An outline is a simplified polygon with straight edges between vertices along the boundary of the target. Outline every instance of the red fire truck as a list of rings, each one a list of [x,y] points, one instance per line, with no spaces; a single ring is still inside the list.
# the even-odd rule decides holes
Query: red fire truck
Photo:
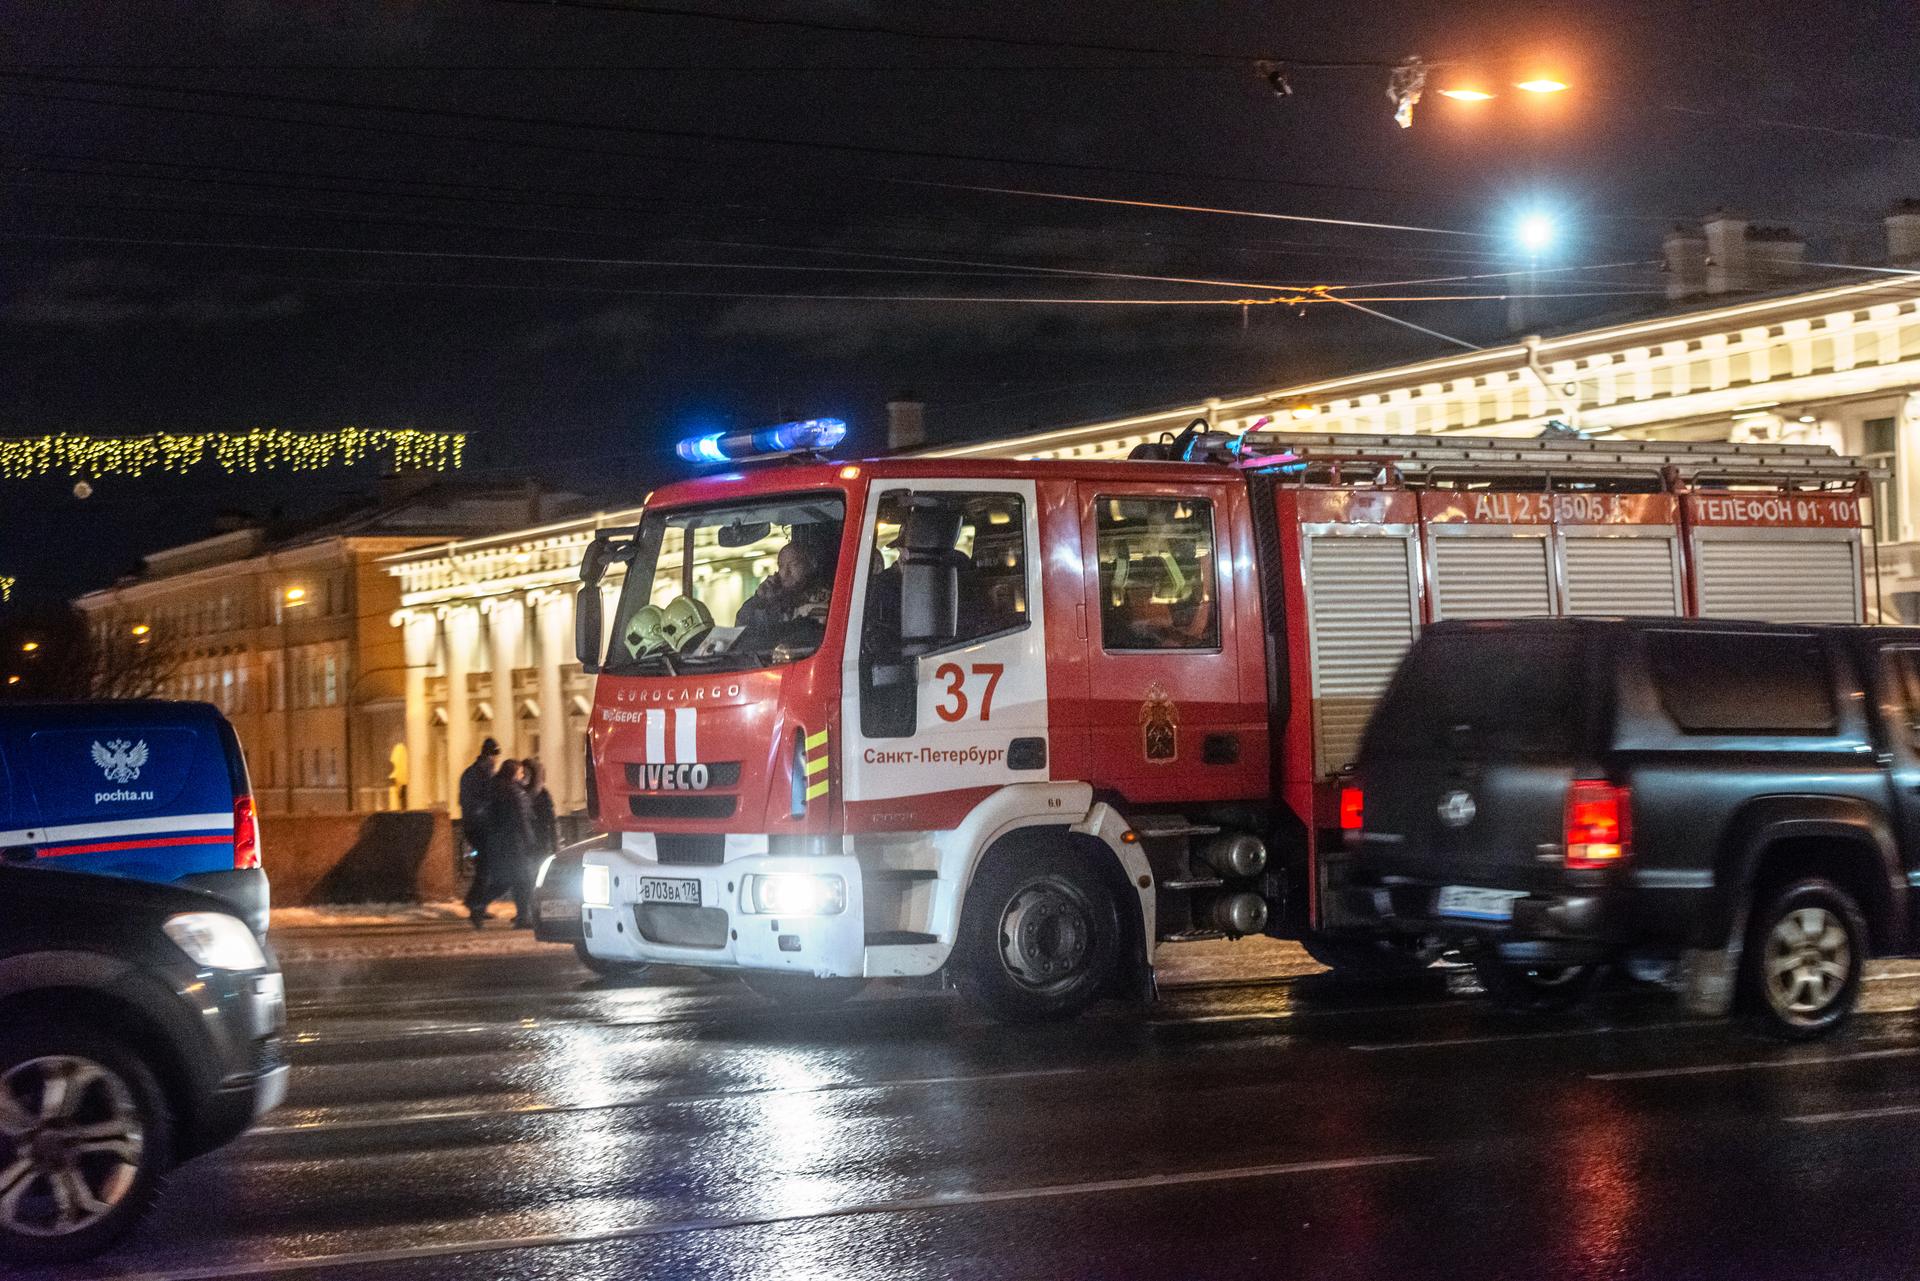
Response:
[[[578,613],[580,661],[598,675],[588,747],[595,810],[612,839],[582,865],[586,947],[604,960],[734,969],[758,992],[799,1004],[842,1000],[869,979],[944,974],[1006,1018],[1068,1017],[1101,995],[1151,993],[1157,943],[1261,934],[1295,938],[1336,968],[1424,964],[1376,939],[1343,933],[1327,907],[1341,878],[1338,778],[1398,658],[1427,620],[1562,614],[1677,614],[1857,622],[1868,604],[1860,516],[1868,469],[1819,446],[1198,432],[1127,461],[827,460],[809,449],[833,423],[790,425],[772,441],[797,452],[658,489],[637,526],[603,533],[586,555]],[[750,440],[699,441],[693,456],[736,462]],[[626,567],[617,599],[599,585],[611,565]]]

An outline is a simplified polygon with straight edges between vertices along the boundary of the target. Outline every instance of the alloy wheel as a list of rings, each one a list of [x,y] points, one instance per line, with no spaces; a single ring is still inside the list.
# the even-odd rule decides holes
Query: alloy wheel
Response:
[[[0,1224],[25,1236],[58,1237],[85,1230],[110,1215],[131,1191],[138,1176],[145,1145],[142,1121],[131,1086],[115,1072],[91,1059],[68,1055],[48,1055],[19,1062],[0,1077]]]
[[[1783,1017],[1796,1021],[1816,1019],[1841,995],[1852,973],[1853,955],[1848,933],[1840,918],[1823,907],[1797,907],[1776,921],[1766,940],[1764,960],[1767,996],[1775,1011]]]

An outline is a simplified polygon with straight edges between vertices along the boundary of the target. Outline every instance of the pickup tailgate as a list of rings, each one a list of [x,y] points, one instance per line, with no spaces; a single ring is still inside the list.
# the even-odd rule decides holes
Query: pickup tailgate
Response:
[[[1437,630],[1416,643],[1369,723],[1355,778],[1364,798],[1364,819],[1358,842],[1359,870],[1370,879],[1546,893],[1561,883],[1567,788],[1590,753],[1594,715],[1588,690],[1585,636],[1579,628],[1510,630],[1495,627]]]

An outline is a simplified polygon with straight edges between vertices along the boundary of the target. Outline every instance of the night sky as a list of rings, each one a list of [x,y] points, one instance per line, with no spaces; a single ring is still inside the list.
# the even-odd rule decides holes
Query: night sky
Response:
[[[0,237],[0,434],[406,425],[471,431],[471,475],[538,479],[623,504],[672,472],[671,441],[691,430],[826,413],[849,419],[860,447],[878,448],[887,398],[917,393],[939,438],[999,434],[1433,354],[1444,342],[1343,307],[1095,305],[1092,300],[1274,297],[1262,284],[1360,284],[1509,272],[1525,265],[1511,231],[1523,211],[1546,210],[1561,229],[1534,288],[1593,296],[1544,302],[1535,325],[1656,306],[1662,278],[1651,268],[1664,227],[1719,206],[1803,232],[1814,262],[1876,257],[1880,217],[1894,197],[1920,194],[1920,14],[1910,1],[1572,4],[994,3],[579,0],[560,4],[232,0],[195,5],[84,3],[12,6],[0,88]],[[103,480],[83,503],[61,482],[7,482],[0,571],[20,578],[16,602],[55,599],[112,580],[145,552],[200,536],[222,509],[298,514],[353,500],[372,473],[229,479],[210,469],[179,479]],[[1549,99],[1514,93],[1469,108],[1428,94],[1408,131],[1392,123],[1386,66],[1414,54],[1469,62],[1492,88],[1546,70],[1574,86]],[[1381,305],[1381,311],[1477,343],[1508,333],[1506,302],[1459,299]],[[981,191],[985,187],[1399,224],[1431,231],[1348,228]],[[1501,293],[1522,276],[1371,289],[1372,294]],[[1292,97],[1278,98],[1252,63],[1286,61]]]

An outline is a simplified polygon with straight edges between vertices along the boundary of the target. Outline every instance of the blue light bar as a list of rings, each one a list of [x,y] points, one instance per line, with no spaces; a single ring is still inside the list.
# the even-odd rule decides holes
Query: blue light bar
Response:
[[[840,419],[820,418],[787,422],[751,431],[713,432],[683,439],[676,446],[676,453],[684,461],[702,464],[738,462],[761,456],[830,450],[846,435],[846,423]]]

